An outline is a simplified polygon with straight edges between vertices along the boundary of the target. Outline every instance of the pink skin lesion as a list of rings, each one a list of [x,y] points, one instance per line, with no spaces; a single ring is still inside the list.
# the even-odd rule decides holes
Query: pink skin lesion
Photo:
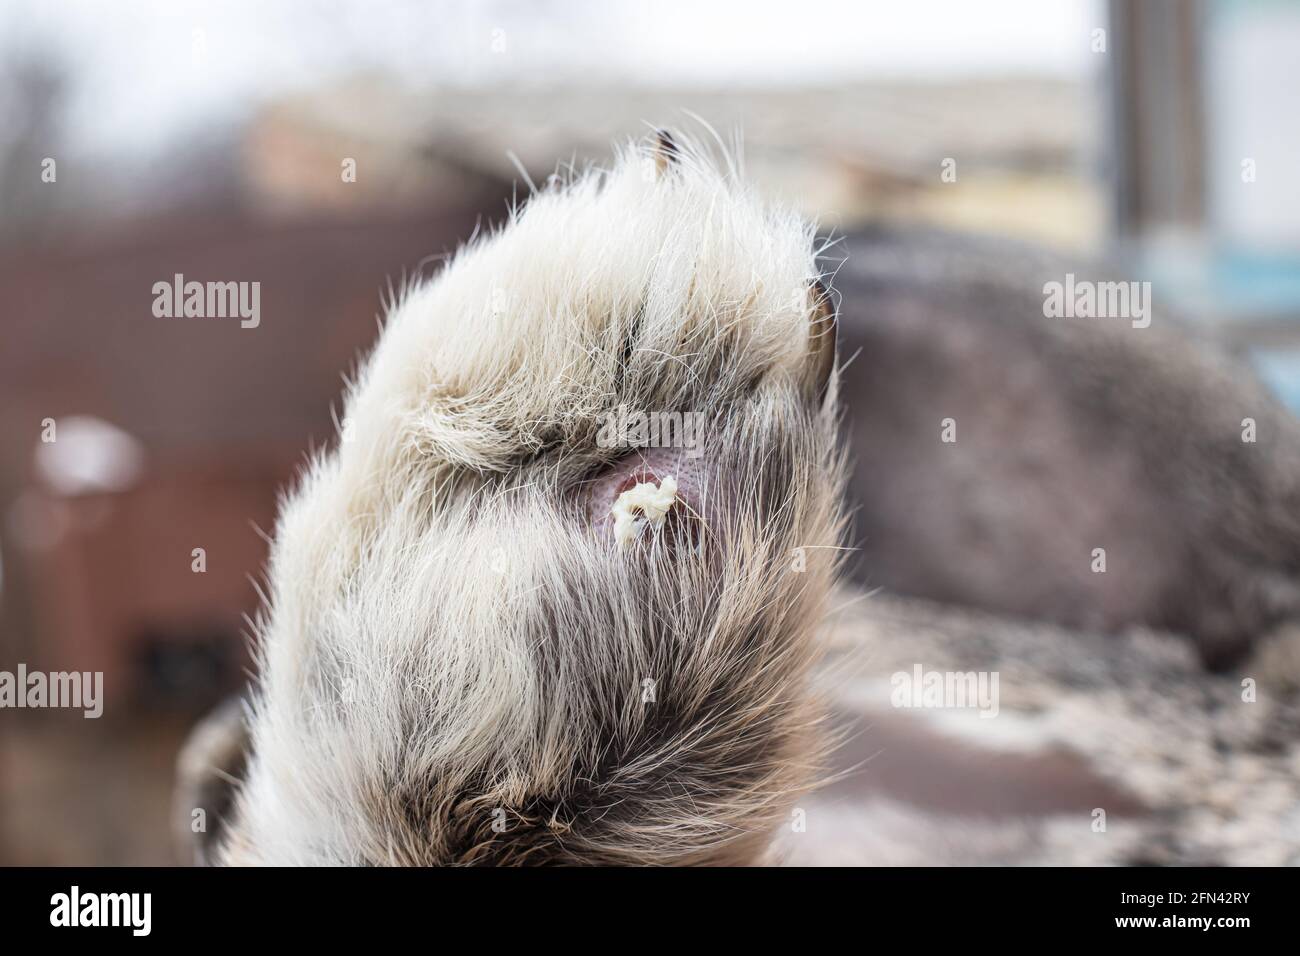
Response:
[[[707,499],[705,458],[689,456],[683,449],[663,448],[630,449],[627,455],[593,478],[586,491],[586,510],[588,519],[602,540],[615,543],[614,505],[622,494],[646,482],[660,487],[665,478],[672,477],[677,482],[677,500],[666,516],[661,529],[666,534],[690,526],[697,527],[705,517],[704,508]],[[650,530],[643,528],[637,539],[645,538]]]

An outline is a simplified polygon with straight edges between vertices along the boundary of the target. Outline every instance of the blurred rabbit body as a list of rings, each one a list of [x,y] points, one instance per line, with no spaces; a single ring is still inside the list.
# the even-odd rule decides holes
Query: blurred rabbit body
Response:
[[[860,582],[918,596],[1106,631],[1144,624],[1189,635],[1209,664],[1222,667],[1240,659],[1253,642],[1300,612],[1300,429],[1249,370],[1146,301],[1144,320],[1052,310],[1054,287],[1117,278],[1103,266],[1088,277],[1056,256],[1019,244],[936,233],[881,230],[848,237],[848,258],[835,277],[844,303],[841,321],[845,401],[855,462],[850,488],[860,555],[852,567]]]

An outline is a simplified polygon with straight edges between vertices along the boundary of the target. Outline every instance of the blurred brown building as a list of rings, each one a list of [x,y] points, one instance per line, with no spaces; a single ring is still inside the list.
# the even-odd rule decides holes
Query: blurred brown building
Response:
[[[370,182],[419,163],[383,141],[330,141],[329,131],[305,119],[270,111],[242,140],[236,195],[213,195],[180,214],[95,225],[52,242],[0,251],[0,302],[6,303],[0,366],[0,553],[2,560],[0,667],[104,672],[107,708],[150,701],[203,706],[241,680],[247,660],[245,615],[253,613],[278,491],[290,480],[309,449],[334,441],[333,417],[346,373],[375,336],[383,301],[401,282],[473,232],[483,209],[504,209],[504,187],[493,178],[458,169],[452,178],[403,174],[403,188],[390,191]],[[153,286],[180,273],[190,282],[260,282],[260,324],[242,329],[239,318],[157,318],[153,313]],[[340,172],[344,157],[356,160],[356,182],[347,181]]]

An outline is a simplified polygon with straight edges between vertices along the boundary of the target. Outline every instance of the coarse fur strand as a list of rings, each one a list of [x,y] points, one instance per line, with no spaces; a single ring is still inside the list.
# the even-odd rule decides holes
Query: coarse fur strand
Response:
[[[661,141],[624,147],[610,169],[591,169],[546,185],[495,232],[462,248],[436,277],[406,288],[347,395],[338,448],[316,457],[282,507],[269,566],[269,602],[257,621],[259,679],[247,714],[248,768],[216,858],[231,864],[677,864],[758,862],[799,795],[815,782],[824,752],[821,709],[808,684],[817,630],[838,568],[843,464],[837,444],[837,372],[820,359],[808,283],[819,279],[811,225],[755,196],[733,161],[679,138],[666,161]],[[634,452],[596,442],[600,416],[619,407],[702,414],[706,423],[697,519],[690,534],[649,533],[622,549],[589,520],[582,498],[597,478]]]

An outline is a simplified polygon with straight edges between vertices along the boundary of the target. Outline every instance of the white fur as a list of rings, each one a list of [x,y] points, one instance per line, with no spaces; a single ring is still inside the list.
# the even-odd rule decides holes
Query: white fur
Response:
[[[600,727],[640,727],[639,675],[665,673],[631,560],[616,559],[565,503],[566,482],[603,460],[590,439],[595,418],[621,400],[667,409],[731,402],[748,430],[766,435],[797,405],[808,362],[807,282],[816,275],[809,225],[762,202],[741,182],[737,170],[687,142],[676,165],[660,175],[644,150],[626,148],[611,171],[594,170],[538,192],[501,230],[462,249],[435,279],[410,286],[389,314],[384,334],[346,397],[344,441],[314,462],[282,507],[269,572],[271,602],[259,624],[260,681],[250,720],[252,758],[225,857],[228,861],[297,864],[438,861],[456,854],[422,846],[421,822],[395,826],[389,796],[407,787],[449,814],[505,809],[513,827],[535,796],[566,792],[574,763],[601,746]],[[748,557],[723,556],[720,577],[689,569],[671,587],[709,588],[730,580],[736,595],[711,596],[719,616],[691,639],[715,640],[717,658],[691,680],[720,680],[735,642],[727,621],[789,591],[791,610],[818,606],[832,571],[831,550],[809,552],[810,573],[796,581],[777,578],[789,546],[834,543],[833,400],[809,413],[816,436],[798,480],[818,484],[808,499],[789,502],[804,541],[765,541],[741,521],[763,505],[740,501],[727,541],[747,539]],[[770,687],[758,681],[761,703],[793,715],[809,626],[776,612],[772,664],[790,665]],[[680,834],[700,832],[721,846],[737,825],[719,808],[717,821],[656,821],[666,856],[706,853]],[[762,782],[747,799],[771,818],[786,796]],[[626,689],[629,702],[592,700],[597,672]],[[538,822],[558,833],[585,824],[576,818]],[[674,740],[674,756],[693,746],[688,733]],[[701,814],[709,813],[711,794],[697,793]],[[556,619],[546,627],[536,619],[540,607]]]

